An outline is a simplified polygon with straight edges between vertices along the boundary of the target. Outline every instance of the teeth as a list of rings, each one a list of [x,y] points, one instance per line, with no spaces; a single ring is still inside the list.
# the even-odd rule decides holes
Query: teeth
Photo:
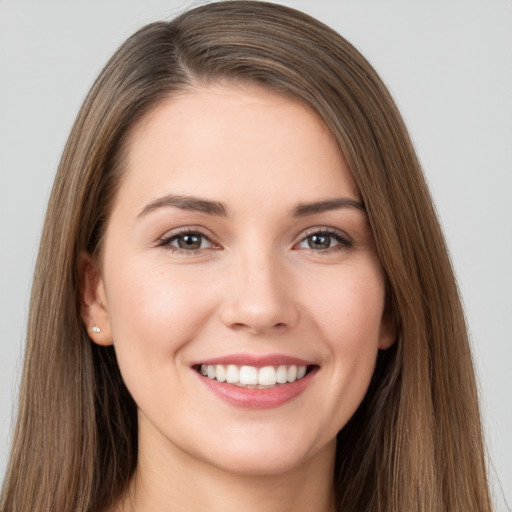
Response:
[[[217,381],[221,382],[225,382],[227,377],[225,367],[221,365],[218,365],[215,367],[216,371],[216,375],[215,377]]]
[[[258,372],[257,368],[250,366],[242,366],[240,370],[239,379],[240,384],[245,385],[258,385]]]
[[[297,373],[297,380],[299,380],[303,378],[305,376],[306,372],[306,366],[298,366]]]
[[[204,376],[219,382],[225,382],[241,386],[254,387],[271,387],[277,384],[282,384],[294,382],[301,379],[305,376],[307,369],[305,365],[288,365],[290,366],[281,365],[277,367],[269,366],[259,368],[252,366],[222,365],[201,365],[200,369],[200,373]]]
[[[276,375],[276,379],[277,383],[281,383],[282,384],[287,382],[288,380],[287,370],[285,366],[280,366],[277,368]]]
[[[238,383],[239,381],[239,370],[237,366],[233,365],[229,365],[227,368],[226,377],[226,381],[229,383]],[[213,367],[216,368],[216,366]]]
[[[268,386],[276,384],[276,372],[273,366],[268,366],[259,369],[258,374],[258,385],[266,385]]]

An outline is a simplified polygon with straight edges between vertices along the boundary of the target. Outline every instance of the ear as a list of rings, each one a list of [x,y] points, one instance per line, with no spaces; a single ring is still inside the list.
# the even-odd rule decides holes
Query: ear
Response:
[[[381,350],[385,350],[391,347],[395,343],[398,336],[398,323],[393,313],[388,306],[386,307],[382,318],[379,334],[379,338],[378,347]]]
[[[91,256],[85,252],[81,252],[79,259],[79,272],[81,315],[89,336],[95,344],[104,346],[113,345],[113,340],[110,319],[103,280],[97,264]]]

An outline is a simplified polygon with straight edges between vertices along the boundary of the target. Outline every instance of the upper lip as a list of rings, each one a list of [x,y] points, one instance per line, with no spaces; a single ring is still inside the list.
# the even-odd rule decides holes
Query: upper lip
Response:
[[[190,366],[205,365],[229,365],[262,367],[266,366],[295,365],[300,366],[302,365],[307,366],[314,365],[315,363],[303,359],[282,354],[255,355],[249,354],[229,354],[231,355],[222,356],[196,361]]]

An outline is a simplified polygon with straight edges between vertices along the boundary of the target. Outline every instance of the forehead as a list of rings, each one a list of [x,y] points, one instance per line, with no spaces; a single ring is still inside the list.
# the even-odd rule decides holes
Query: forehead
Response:
[[[247,202],[280,197],[281,202],[288,196],[293,196],[293,200],[314,200],[342,193],[357,199],[359,195],[342,154],[334,137],[317,114],[302,103],[259,87],[217,85],[192,89],[159,104],[135,126],[127,142],[126,170],[122,180],[120,193],[124,192],[143,201],[161,193],[194,194],[232,202],[237,195]]]

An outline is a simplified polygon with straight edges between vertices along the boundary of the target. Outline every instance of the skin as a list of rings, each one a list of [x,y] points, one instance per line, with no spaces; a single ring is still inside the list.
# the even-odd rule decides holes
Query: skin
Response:
[[[83,255],[85,325],[98,325],[102,331],[90,335],[100,345],[114,344],[123,378],[137,404],[139,419],[139,464],[124,503],[115,510],[260,511],[333,511],[332,478],[336,435],[361,403],[372,376],[378,349],[390,346],[395,336],[384,316],[384,278],[365,211],[352,205],[292,216],[297,205],[341,198],[360,203],[360,196],[333,136],[315,114],[304,105],[260,88],[220,85],[194,88],[155,107],[133,130],[128,144],[127,165],[108,224],[99,262]],[[225,402],[207,388],[191,365],[198,361],[237,353],[256,355],[282,354],[311,361],[318,369],[302,394],[272,409],[244,409]],[[227,215],[216,215],[165,204],[167,195],[194,197],[222,203]],[[203,235],[198,249],[180,249],[177,231],[187,229]],[[327,231],[320,247],[310,235]]]

